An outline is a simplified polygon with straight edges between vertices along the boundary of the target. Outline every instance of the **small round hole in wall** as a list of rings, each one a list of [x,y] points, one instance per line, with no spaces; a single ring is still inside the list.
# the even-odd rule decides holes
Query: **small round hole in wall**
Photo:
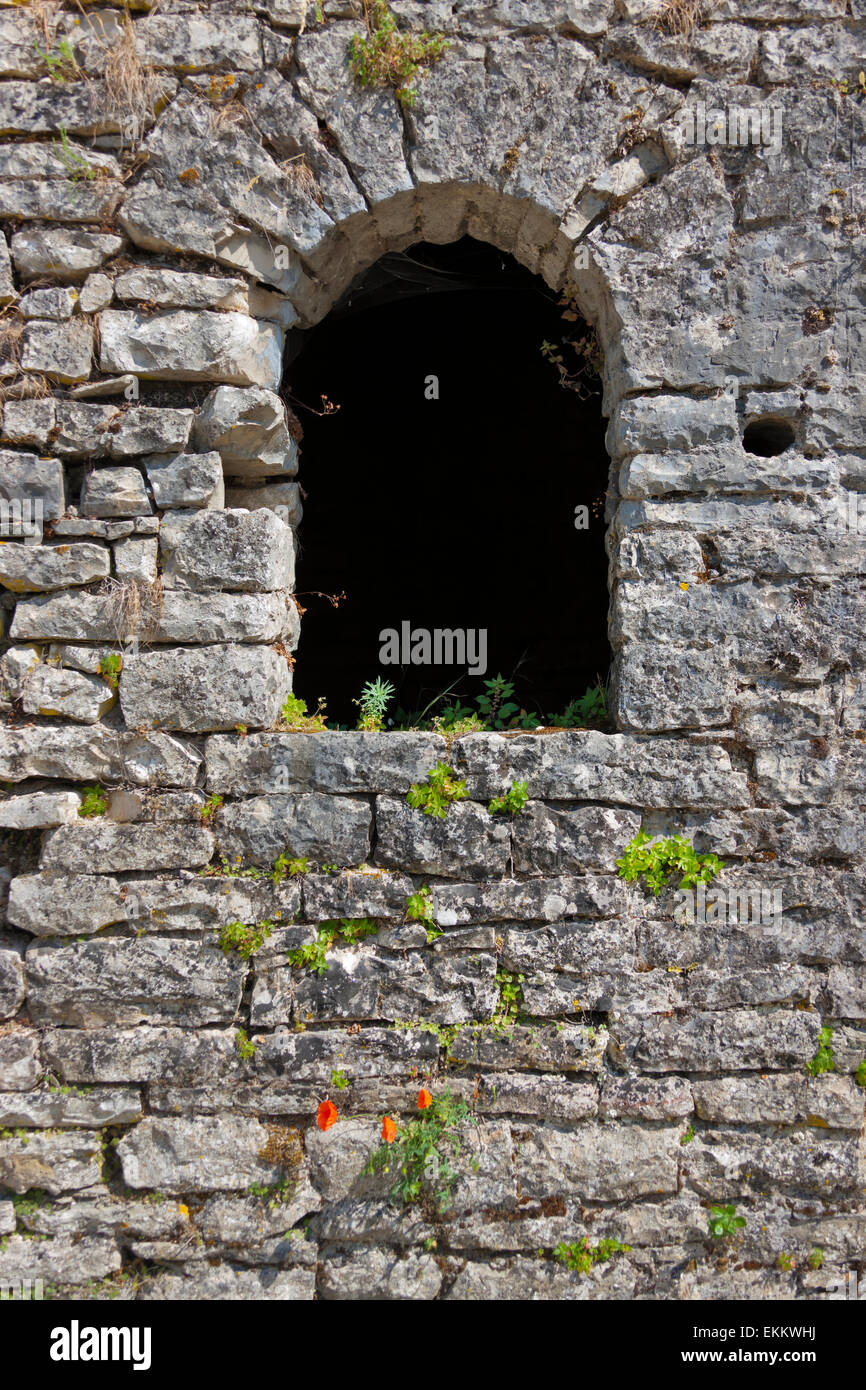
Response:
[[[751,454],[761,457],[772,457],[780,455],[795,442],[795,433],[793,425],[788,421],[773,417],[762,417],[750,422],[744,431],[743,440],[744,449]]]

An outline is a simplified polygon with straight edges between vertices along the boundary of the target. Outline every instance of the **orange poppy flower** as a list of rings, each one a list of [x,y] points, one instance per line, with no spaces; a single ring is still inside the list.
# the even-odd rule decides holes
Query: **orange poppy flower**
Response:
[[[389,1145],[394,1142],[396,1135],[396,1123],[388,1116],[384,1116],[382,1127],[382,1138]]]
[[[323,1102],[318,1106],[317,1117],[317,1125],[323,1132],[330,1128],[338,1119],[338,1112],[336,1106],[329,1100]]]
[[[420,1089],[418,1096],[417,1105],[419,1109],[425,1109],[432,1104],[432,1095],[425,1089]]]

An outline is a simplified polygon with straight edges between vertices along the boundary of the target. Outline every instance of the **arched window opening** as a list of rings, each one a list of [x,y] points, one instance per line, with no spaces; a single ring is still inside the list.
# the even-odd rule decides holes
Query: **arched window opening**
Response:
[[[526,726],[547,723],[609,674],[604,504],[608,480],[600,390],[591,332],[568,303],[505,253],[466,237],[451,245],[416,244],[406,252],[386,256],[354,284],[322,323],[296,338],[288,356],[284,390],[304,422],[300,479],[304,492],[304,517],[300,528],[297,589],[304,611],[294,679],[295,692],[312,708],[325,696],[329,722],[355,727],[361,687],[379,677],[396,688],[387,714],[401,724],[456,702],[473,710],[486,682],[500,674],[515,687],[511,702],[527,712]],[[317,415],[323,394],[338,410]],[[346,595],[335,607],[326,595]]]

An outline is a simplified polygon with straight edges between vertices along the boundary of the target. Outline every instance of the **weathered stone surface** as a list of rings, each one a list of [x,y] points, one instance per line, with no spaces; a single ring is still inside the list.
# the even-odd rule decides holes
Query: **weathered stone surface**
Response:
[[[55,1287],[83,1283],[89,1280],[100,1280],[121,1268],[121,1253],[113,1240],[80,1239],[77,1235],[42,1242],[15,1235],[0,1253],[0,1281],[13,1284],[20,1280],[41,1280],[43,1284]]]
[[[375,858],[377,863],[418,873],[430,873],[450,877],[486,878],[504,876],[510,855],[510,828],[469,802],[452,804],[444,820],[423,813],[394,798],[378,797],[376,801],[377,840]]]
[[[600,807],[581,807],[577,809],[554,809],[537,802],[529,802],[512,824],[515,872],[538,875],[577,871],[588,868],[614,871],[616,858],[622,847],[631,840],[640,828],[641,818],[636,813]]]
[[[301,971],[295,980],[290,967],[257,966],[250,1016],[255,1026],[265,1027],[289,1021],[292,1004],[299,1019],[305,1022],[345,1019],[425,1019],[446,1024],[490,1018],[497,1002],[496,961],[493,955],[434,957],[430,962],[415,952],[405,959],[374,948],[349,949],[338,947],[328,953],[329,970],[320,976]]]
[[[154,537],[135,537],[118,542],[114,547],[114,562],[116,578],[121,581],[132,580],[147,585],[153,585],[157,579],[158,569],[158,540]]]
[[[303,881],[303,898],[306,917],[313,921],[347,917],[403,920],[406,910],[406,899],[414,890],[413,881],[405,874],[363,866],[358,869],[336,874],[306,874]]]
[[[777,1009],[764,1013],[733,1009],[716,1013],[696,1013],[680,1021],[654,1017],[638,1021],[623,1016],[610,1022],[611,1036],[615,1052],[649,1073],[673,1071],[708,1072],[719,1070],[749,1071],[758,1067],[771,1068],[802,1067],[813,1058],[817,1049],[820,1020],[816,1015]]]
[[[107,310],[100,315],[100,368],[107,372],[132,372],[146,379],[171,379],[191,381],[221,381],[240,386],[259,386],[275,390],[281,375],[282,332],[275,324],[261,323],[245,314],[187,310],[179,310],[148,316],[135,311]]]
[[[606,1076],[603,1081],[599,1102],[599,1115],[607,1119],[675,1120],[693,1114],[695,1106],[691,1084],[681,1077],[647,1078],[638,1076],[618,1077]]]
[[[85,865],[110,873],[133,870],[169,869],[195,867],[206,864],[213,855],[214,841],[212,833],[204,827],[195,825],[147,826],[124,825],[102,819],[94,818],[76,825],[61,826],[46,837],[41,862],[42,869],[79,870]]]
[[[54,520],[63,515],[65,507],[63,468],[58,460],[39,458],[35,455],[4,450],[0,450],[0,499],[7,501],[17,501],[21,507],[24,520],[32,522],[34,503],[41,502],[44,521]]]
[[[238,1117],[197,1120],[147,1118],[122,1140],[117,1149],[126,1185],[135,1188],[150,1188],[180,1194],[192,1191],[229,1191],[246,1189],[252,1182],[272,1187],[288,1175],[279,1161],[271,1161],[261,1156],[268,1148],[270,1136],[267,1128],[254,1120]]]
[[[105,275],[98,273],[91,273],[87,278],[79,294],[78,304],[82,313],[91,314],[108,307],[113,297],[113,288],[112,281]]]
[[[139,405],[122,414],[112,425],[109,440],[110,453],[117,458],[160,452],[177,451],[184,452],[188,443],[194,417],[193,410],[183,409],[158,408]]]
[[[511,1069],[528,1069],[534,1072],[577,1072],[596,1073],[600,1071],[608,1038],[606,1031],[568,1023],[498,1030],[494,1027],[479,1027],[461,1030],[447,1048],[450,1060],[499,1072]]]
[[[85,1131],[75,1131],[58,1135],[38,1133],[22,1138],[0,1138],[0,1184],[20,1194],[39,1187],[52,1195],[65,1191],[91,1187],[101,1179],[101,1154],[99,1136]]]
[[[406,793],[415,781],[423,781],[429,769],[446,756],[445,740],[434,734],[331,732],[322,734],[310,733],[257,734],[242,738],[216,735],[205,743],[208,789],[233,795],[280,791],[385,792]]]
[[[474,884],[433,884],[434,918],[440,926],[447,927],[487,921],[530,921],[551,923],[574,917],[607,917],[627,912],[629,895],[627,886],[616,878],[600,876],[566,877],[544,879],[503,879],[498,882]]]
[[[8,798],[0,804],[0,827],[16,829],[41,828],[76,822],[81,799],[78,794],[71,792],[37,792]]]
[[[223,644],[199,649],[181,648],[163,653],[153,651],[126,658],[120,682],[120,701],[127,724],[133,727],[169,728],[190,732],[233,729],[239,724],[253,728],[273,725],[290,691],[290,672],[283,657],[268,647],[248,648],[239,645]]]
[[[225,473],[234,477],[260,477],[278,475],[294,475],[297,471],[297,446],[289,435],[285,420],[285,410],[281,399],[273,391],[220,386],[209,395],[196,419],[195,436],[198,447],[205,450],[216,449],[222,457]]]
[[[111,1025],[126,1027],[141,1022],[195,1026],[232,1021],[239,1003],[247,965],[237,958],[225,956],[215,943],[188,942],[150,936],[89,941],[74,945],[37,945],[29,949],[26,959],[29,1005],[34,1021],[73,1028],[98,1029]]]
[[[592,1299],[629,1299],[634,1296],[635,1276],[622,1261],[597,1267],[589,1277],[566,1271],[549,1261],[520,1258],[495,1258],[488,1261],[468,1261],[444,1297],[452,1301],[487,1301],[520,1299],[534,1301],[582,1301]]]
[[[24,1000],[26,990],[25,973],[22,959],[17,952],[0,950],[0,1019],[9,1018],[16,1014]]]
[[[158,1081],[170,1074],[177,1082],[207,1081],[215,1077],[232,1079],[241,1071],[234,1044],[236,1030],[203,1028],[193,1032],[187,1027],[142,1026],[116,1028],[112,1026],[81,1030],[73,1027],[50,1028],[44,1033],[46,1065],[62,1079],[72,1083],[113,1083]],[[35,1055],[36,1034],[16,1033],[13,1037],[28,1039],[28,1055]],[[30,1090],[42,1073],[41,1066],[37,1066],[32,1079],[18,1088]],[[0,1037],[0,1048],[9,1041]]]
[[[163,567],[163,583],[166,588],[201,591],[230,590],[260,592],[292,588],[294,581],[294,551],[291,531],[270,511],[219,510],[181,513],[164,519],[160,531],[160,550]]]
[[[140,1092],[130,1088],[96,1088],[84,1094],[63,1094],[60,1087],[46,1090],[32,1091],[25,1095],[20,1093],[0,1093],[0,1126],[8,1128],[89,1128],[98,1129],[103,1126],[136,1123],[142,1116]]]
[[[109,552],[103,547],[84,543],[79,545],[39,546],[21,546],[8,544],[0,546],[0,584],[14,592],[50,590],[88,583],[106,577],[110,570]]]
[[[173,456],[152,456],[143,462],[157,508],[202,508],[218,509],[223,507],[225,500],[222,465],[220,456],[216,451],[205,454],[182,454]]]
[[[53,716],[71,719],[83,723],[94,723],[111,708],[115,701],[114,693],[102,679],[71,670],[61,670],[39,663],[29,671],[22,684],[20,696],[23,710],[27,713],[49,717]]]
[[[134,467],[104,467],[89,472],[83,482],[80,501],[81,510],[84,515],[99,518],[132,517],[151,514],[153,510],[141,473]]]
[[[496,734],[472,734],[457,740],[451,752],[457,774],[466,777],[469,795],[482,801],[499,794],[515,780],[528,780],[528,794],[532,799],[590,800],[642,806],[733,806],[749,804],[744,775],[733,770],[727,751],[717,745],[670,739],[641,739],[626,735],[603,735],[592,732],[563,732],[540,737],[530,735],[506,738]]]
[[[245,862],[269,866],[281,853],[293,858],[307,857],[317,863],[335,863],[341,866],[360,864],[366,860],[369,850],[372,818],[369,803],[349,797],[334,798],[323,794],[311,793],[300,795],[278,795],[254,798],[226,805],[215,827],[218,852],[233,862],[240,854]]]
[[[291,648],[297,644],[299,629],[297,610],[288,595],[278,592],[262,594],[228,593],[201,594],[179,590],[162,590],[160,608],[150,640],[155,643],[271,642],[283,639]],[[14,635],[44,640],[83,639],[116,643],[118,636],[117,610],[110,595],[60,593],[55,596],[19,602],[13,622]],[[143,564],[130,564],[129,570],[147,584],[149,568],[145,551]],[[118,578],[125,567],[126,550],[116,545],[115,554],[121,550],[121,563],[115,566]],[[129,544],[140,546],[146,543],[137,539]],[[129,558],[133,560],[142,552],[134,551]],[[98,671],[98,659],[91,667]]]
[[[114,235],[56,228],[44,228],[16,232],[11,239],[11,254],[17,270],[26,281],[46,274],[77,283],[91,272],[99,269],[103,262],[118,252],[123,245],[123,238]]]
[[[858,1131],[863,1123],[864,1093],[848,1078],[827,1075],[817,1077],[777,1074],[758,1077],[723,1078],[696,1083],[694,1090],[696,1111],[702,1119],[719,1124],[748,1124],[805,1125]]]
[[[548,1124],[535,1128],[528,1139],[520,1143],[516,1159],[517,1178],[523,1195],[538,1198],[572,1192],[583,1200],[607,1200],[677,1191],[677,1152],[680,1147],[677,1131],[643,1129],[627,1125],[586,1123],[571,1131]]]
[[[813,1128],[794,1130],[778,1138],[768,1138],[740,1130],[704,1130],[685,1149],[681,1161],[684,1182],[704,1197],[728,1198],[746,1194],[754,1190],[785,1189],[830,1195],[835,1191],[849,1191],[858,1185],[858,1141],[856,1137],[826,1138]]]
[[[325,1131],[310,1129],[305,1136],[305,1144],[312,1182],[327,1202],[344,1198],[354,1187],[363,1185],[363,1173],[370,1156],[379,1147],[381,1126],[370,1120],[351,1120],[335,1125]]]
[[[278,482],[249,487],[241,486],[231,486],[226,489],[225,505],[230,508],[244,508],[251,511],[263,507],[269,507],[288,526],[296,529],[300,524],[303,514],[299,484],[295,482]]]
[[[31,291],[30,293],[23,295],[19,303],[19,309],[25,319],[39,319],[62,320],[70,318],[75,308],[78,296],[74,290],[67,288],[51,288]]]
[[[243,1270],[224,1264],[216,1268],[206,1266],[188,1267],[180,1274],[160,1274],[145,1282],[140,1294],[141,1299],[147,1301],[209,1300],[226,1299],[233,1301],[312,1301],[315,1296],[315,1270],[300,1267],[284,1270]]]
[[[82,730],[44,726],[0,731],[0,778],[15,782],[26,778],[43,776],[73,780],[104,780],[129,781],[137,785],[172,786],[193,786],[201,759],[195,750],[166,734],[123,733],[110,729]]]
[[[276,287],[285,294],[290,294],[298,282],[300,272],[297,259],[287,245],[275,246],[273,239],[240,226],[230,213],[214,205],[214,198],[205,191],[197,192],[187,185],[180,189],[160,187],[152,178],[145,178],[128,194],[118,215],[120,225],[137,245],[148,250],[166,252],[188,251],[214,260]],[[285,260],[276,253],[281,249],[285,254]]]
[[[300,909],[300,892],[295,882],[284,883],[277,890],[269,883],[216,876],[204,878],[196,874],[175,873],[163,878],[140,878],[122,882],[105,874],[68,874],[62,870],[17,876],[10,885],[8,921],[38,936],[63,936],[91,934],[111,924],[127,922],[142,930],[199,932],[213,929],[231,920],[255,921],[293,917]]]
[[[14,1032],[0,1033],[0,1075],[3,1079],[4,1090],[29,1091],[38,1083],[43,1071],[43,1067],[40,1055],[39,1036],[35,1031],[16,1028]]]
[[[317,1286],[318,1296],[323,1299],[356,1300],[369,1300],[371,1296],[380,1300],[429,1300],[437,1298],[444,1277],[432,1256],[418,1253],[401,1254],[390,1250],[371,1248],[346,1254],[329,1255],[322,1263]]]
[[[121,273],[114,282],[114,295],[121,301],[142,301],[159,306],[195,309],[218,309],[248,312],[249,305],[246,282],[238,278],[216,277],[194,273],[184,273],[161,267],[141,266]]]

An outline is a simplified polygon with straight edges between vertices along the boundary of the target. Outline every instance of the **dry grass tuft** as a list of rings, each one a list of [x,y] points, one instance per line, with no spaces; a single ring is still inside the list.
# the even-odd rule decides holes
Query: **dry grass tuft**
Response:
[[[124,141],[130,144],[138,142],[162,92],[162,84],[156,71],[141,62],[136,48],[135,27],[128,13],[124,17],[122,32],[108,50],[105,64],[103,105],[104,113],[117,121]]]
[[[323,204],[323,197],[321,188],[314,172],[307,161],[306,157],[303,153],[287,159],[278,166],[286,175],[289,182],[296,193],[307,198],[321,208]]]
[[[115,631],[117,643],[122,644],[130,640],[151,641],[156,636],[162,615],[163,603],[162,581],[158,578],[150,583],[141,579],[127,578],[119,580],[113,578],[106,581],[99,593],[108,598],[108,617]]]
[[[653,26],[659,30],[679,38],[689,38],[704,18],[705,0],[665,0],[662,9],[652,17]]]

